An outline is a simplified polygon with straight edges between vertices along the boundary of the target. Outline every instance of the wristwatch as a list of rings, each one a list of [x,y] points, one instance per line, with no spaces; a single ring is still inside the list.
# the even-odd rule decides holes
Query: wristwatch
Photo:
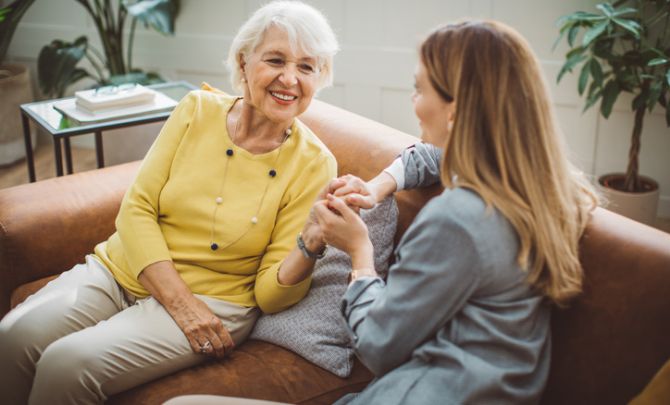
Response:
[[[301,234],[300,232],[297,237],[297,245],[300,250],[305,258],[317,260],[323,258],[327,249],[326,245],[320,253],[315,253],[307,249]]]

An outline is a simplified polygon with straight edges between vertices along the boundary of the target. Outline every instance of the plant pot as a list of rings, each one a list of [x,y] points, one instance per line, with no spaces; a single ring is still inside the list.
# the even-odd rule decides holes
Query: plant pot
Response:
[[[640,176],[640,180],[643,186],[644,191],[640,192],[627,192],[616,189],[618,184],[622,185],[626,175],[619,173],[602,175],[598,180],[601,191],[607,200],[607,208],[622,215],[642,223],[653,226],[657,216],[657,211],[660,193],[660,190],[657,182],[649,177]]]
[[[32,92],[32,88],[29,71],[27,65],[17,64],[5,64],[0,66],[0,94],[2,94],[0,101],[0,165],[7,165],[15,162],[25,157],[25,148],[21,118],[20,105],[32,101],[33,97]],[[33,139],[33,145],[35,145],[33,134]]]

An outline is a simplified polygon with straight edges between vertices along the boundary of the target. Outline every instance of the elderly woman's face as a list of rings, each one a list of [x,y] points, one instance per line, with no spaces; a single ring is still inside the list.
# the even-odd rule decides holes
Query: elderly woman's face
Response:
[[[286,32],[279,28],[273,26],[266,31],[263,42],[243,62],[243,74],[246,80],[245,100],[258,109],[262,111],[267,118],[275,122],[285,122],[291,120],[306,110],[314,95],[319,74],[316,57],[299,52],[295,54],[291,49]]]

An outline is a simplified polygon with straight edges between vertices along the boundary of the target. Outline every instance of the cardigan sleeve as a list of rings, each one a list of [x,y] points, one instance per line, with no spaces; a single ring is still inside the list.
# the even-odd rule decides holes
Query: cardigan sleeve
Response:
[[[421,142],[414,145],[404,150],[399,158],[404,166],[404,189],[411,189],[421,187],[426,187],[440,182],[440,168],[442,156],[442,150],[433,145]]]
[[[171,256],[158,222],[160,194],[168,178],[173,159],[180,143],[188,129],[193,116],[198,97],[195,93],[191,92],[177,105],[168,119],[145,157],[134,182],[124,196],[115,224],[121,243],[126,261],[133,276],[137,278],[143,269],[153,263],[160,261],[171,260]]]
[[[396,262],[390,269],[386,284],[380,278],[361,278],[351,284],[343,297],[342,311],[349,328],[357,357],[376,375],[381,376],[409,360],[412,352],[422,343],[431,338],[463,307],[478,285],[479,279],[479,255],[470,233],[441,207],[444,196],[434,199],[424,208],[401,241],[397,251]]]
[[[257,304],[264,313],[274,313],[285,309],[300,301],[308,292],[311,282],[311,276],[295,285],[284,285],[280,284],[277,277],[281,265],[288,254],[295,247],[297,236],[302,229],[313,205],[318,195],[330,180],[337,175],[336,161],[332,155],[323,153],[321,157],[313,160],[302,172],[300,177],[295,181],[291,191],[292,195],[290,201],[279,211],[275,224],[270,243],[261,261],[258,272],[254,291]]]

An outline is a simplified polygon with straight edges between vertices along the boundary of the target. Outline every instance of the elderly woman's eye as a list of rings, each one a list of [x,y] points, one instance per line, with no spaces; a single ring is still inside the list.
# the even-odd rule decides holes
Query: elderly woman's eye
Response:
[[[284,62],[282,59],[278,58],[268,58],[270,59],[266,59],[265,62],[271,65],[276,66],[281,66],[285,63]]]
[[[309,64],[303,63],[298,66],[301,71],[305,73],[313,73],[316,71],[315,67]]]

